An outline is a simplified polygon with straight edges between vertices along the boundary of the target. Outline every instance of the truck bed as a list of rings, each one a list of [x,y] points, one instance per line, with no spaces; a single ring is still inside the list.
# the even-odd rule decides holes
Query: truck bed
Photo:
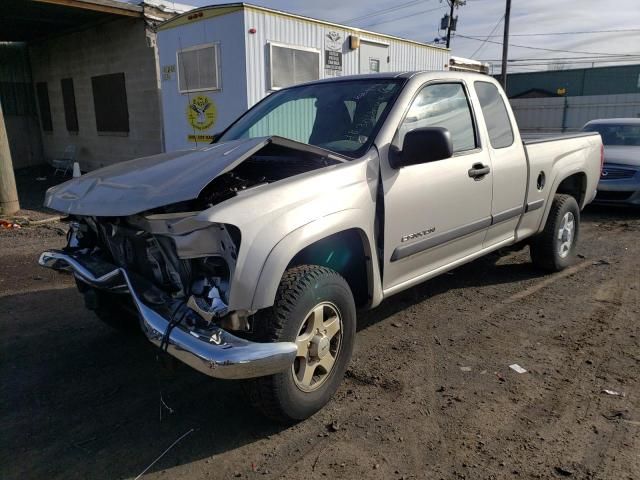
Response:
[[[523,140],[529,172],[525,197],[525,211],[517,231],[517,238],[522,238],[534,234],[542,228],[550,207],[552,198],[551,193],[557,191],[558,186],[562,180],[573,173],[588,170],[584,176],[585,188],[585,194],[580,203],[580,209],[591,201],[595,194],[600,172],[601,142],[597,133],[585,132],[537,139]],[[558,177],[561,170],[563,178]]]

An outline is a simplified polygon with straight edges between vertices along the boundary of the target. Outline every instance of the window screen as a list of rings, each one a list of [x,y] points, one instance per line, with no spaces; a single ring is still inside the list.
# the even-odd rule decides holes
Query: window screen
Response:
[[[319,79],[319,71],[320,53],[316,51],[310,51],[278,46],[271,44],[271,89],[277,89],[300,83]]]
[[[76,105],[73,81],[71,78],[61,79],[61,85],[64,109],[66,125],[67,130],[70,132],[78,132],[79,130]]]
[[[49,132],[53,131],[52,124],[52,120],[49,97],[48,90],[48,86],[46,82],[37,82],[36,85],[36,92],[38,100],[40,118],[42,127],[43,130]]]
[[[129,133],[129,121],[125,83],[125,77],[124,73],[116,73],[114,74],[102,75],[91,78],[95,112],[97,131],[107,133]]]
[[[475,132],[473,119],[466,94],[461,84],[451,84],[435,84],[424,87],[415,98],[399,130],[399,140],[401,145],[406,133],[417,128],[436,126],[447,128],[451,135],[454,153],[476,148]]]
[[[490,139],[491,146],[496,149],[508,147],[513,144],[514,138],[513,132],[505,104],[496,86],[487,82],[475,82],[475,88],[478,96]]]
[[[220,90],[219,73],[219,58],[218,45],[209,45],[191,48],[187,50],[178,51],[178,65],[179,87],[180,92],[185,92],[209,90]]]

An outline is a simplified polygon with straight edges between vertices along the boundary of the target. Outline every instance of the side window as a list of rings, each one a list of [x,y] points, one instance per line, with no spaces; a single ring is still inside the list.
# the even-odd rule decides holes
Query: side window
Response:
[[[53,132],[52,122],[52,118],[49,99],[48,86],[46,82],[37,82],[36,85],[36,92],[38,100],[40,118],[43,131],[49,132]]]
[[[220,73],[219,44],[207,44],[188,48],[178,51],[177,56],[179,87],[179,92],[184,93],[211,90],[221,90]]]
[[[487,127],[491,145],[495,149],[504,148],[512,145],[514,140],[514,135],[505,104],[496,86],[491,83],[478,81],[474,83],[476,92],[478,96],[485,121]]]
[[[316,80],[320,78],[320,52],[315,50],[306,49],[301,47],[287,47],[270,43],[270,89],[273,90],[289,86],[300,83]]]
[[[477,147],[474,124],[467,96],[462,85],[457,83],[435,84],[424,87],[415,98],[399,130],[399,143],[401,144],[406,133],[417,128],[437,126],[447,128],[451,135],[454,153],[473,149]]]
[[[61,85],[64,109],[67,131],[77,133],[79,129],[75,96],[74,89],[73,79],[69,78],[61,79]]]
[[[109,74],[91,77],[97,132],[105,134],[117,134],[129,132],[129,119],[125,77],[124,73]]]

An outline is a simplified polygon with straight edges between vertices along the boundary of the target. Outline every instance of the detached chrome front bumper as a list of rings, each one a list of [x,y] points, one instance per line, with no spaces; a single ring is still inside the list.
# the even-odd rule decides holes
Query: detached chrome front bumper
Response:
[[[292,342],[256,343],[239,338],[216,326],[203,330],[190,330],[180,324],[171,329],[166,348],[168,353],[197,370],[211,377],[226,379],[239,379],[259,377],[281,372],[291,367],[295,358],[297,350],[296,344]],[[54,251],[43,252],[38,260],[40,265],[57,270],[72,271],[78,279],[96,288],[130,293],[140,317],[142,330],[152,343],[160,347],[169,323],[168,319],[149,305],[152,301],[142,301],[157,298],[153,293],[141,292],[141,288],[134,286],[136,279],[122,268],[94,258],[87,254]]]

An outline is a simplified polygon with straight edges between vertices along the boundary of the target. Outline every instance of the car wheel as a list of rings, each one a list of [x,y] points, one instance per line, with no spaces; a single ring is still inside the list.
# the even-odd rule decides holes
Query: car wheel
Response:
[[[579,234],[580,220],[580,210],[574,197],[564,194],[556,194],[554,198],[544,230],[532,239],[530,246],[531,257],[535,266],[551,271],[559,271],[567,267],[573,262],[575,255],[575,249]]]
[[[261,341],[289,341],[298,344],[298,354],[291,368],[281,373],[248,381],[249,393],[252,403],[270,418],[287,423],[299,421],[309,417],[322,408],[330,399],[340,384],[350,361],[355,337],[356,317],[354,298],[348,284],[337,272],[324,267],[308,265],[288,269],[281,280],[273,307],[259,313],[254,321],[254,330]]]

